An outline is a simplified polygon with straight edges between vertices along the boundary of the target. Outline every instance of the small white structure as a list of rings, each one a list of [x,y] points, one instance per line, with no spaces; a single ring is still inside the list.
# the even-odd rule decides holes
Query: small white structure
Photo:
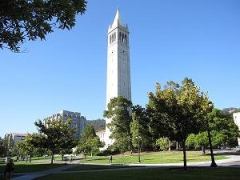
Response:
[[[105,142],[105,130],[99,130],[101,131],[97,131],[96,134],[99,138],[101,142]]]
[[[119,10],[117,10],[113,23],[109,26],[108,30],[108,34],[107,65],[107,81],[106,104],[106,108],[111,99],[115,97],[122,96],[127,99],[131,101],[131,92],[130,69],[130,64],[129,41],[129,35],[128,26],[121,22]],[[107,126],[111,121],[111,119],[106,119],[106,133],[105,131],[104,136],[105,148],[113,144],[114,140],[109,137],[111,134],[110,130]]]
[[[236,125],[237,125],[240,131],[240,112],[236,113],[233,113],[233,118]],[[240,138],[238,138],[238,145],[240,145]]]

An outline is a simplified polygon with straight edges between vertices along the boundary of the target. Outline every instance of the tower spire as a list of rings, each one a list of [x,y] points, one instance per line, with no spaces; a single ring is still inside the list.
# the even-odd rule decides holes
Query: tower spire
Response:
[[[121,21],[119,9],[117,9],[115,17],[112,25],[114,26],[118,26],[120,23],[121,25]]]

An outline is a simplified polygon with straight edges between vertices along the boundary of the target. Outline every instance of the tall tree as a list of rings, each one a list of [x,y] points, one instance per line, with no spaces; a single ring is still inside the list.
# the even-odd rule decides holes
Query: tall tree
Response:
[[[75,25],[76,19],[76,14],[83,14],[85,11],[87,2],[84,0],[1,0],[0,3],[0,49],[5,47],[15,52],[19,52],[21,44],[26,40],[35,40],[39,38],[44,40],[47,34],[53,32],[55,28],[64,29],[71,29]]]
[[[128,100],[121,96],[111,99],[108,105],[108,109],[104,112],[104,117],[111,118],[112,120],[110,124],[108,124],[109,129],[110,127],[111,134],[110,138],[114,139],[114,143],[113,145],[122,152],[124,152],[131,149],[132,147],[131,138],[130,125],[132,117],[131,116],[131,109],[132,105],[131,101]]]
[[[139,142],[140,140],[141,148],[145,149],[151,147],[151,139],[150,128],[149,126],[150,120],[148,116],[148,114],[145,108],[144,108],[139,105],[137,105],[132,107],[132,118],[131,127],[132,143],[133,147],[137,148],[139,144]]]
[[[239,135],[239,131],[237,125],[234,123],[233,116],[229,114],[225,114],[221,111],[218,109],[212,109],[214,110],[210,113],[209,114],[209,127],[213,133],[213,139],[215,135],[219,136],[215,138],[219,140],[216,140],[215,146],[222,146],[227,147],[225,146],[233,147],[237,145],[237,138]]]
[[[6,154],[6,148],[4,142],[4,138],[3,140],[0,136],[0,157],[7,155]]]
[[[74,138],[75,128],[74,130],[71,126],[71,120],[69,119],[66,121],[59,119],[61,120],[48,120],[44,122],[40,120],[36,121],[35,124],[37,127],[40,134],[37,134],[33,137],[32,142],[35,146],[35,147],[44,148],[48,149],[51,153],[51,164],[53,164],[54,156],[57,153],[65,149],[69,149],[73,148],[76,144],[76,142]]]
[[[181,86],[176,83],[172,82],[167,83],[163,91],[158,83],[156,91],[157,92],[149,94],[149,103],[148,107],[152,113],[152,121],[159,126],[155,126],[163,130],[159,130],[159,134],[163,136],[167,137],[171,140],[175,140],[181,143],[183,150],[184,169],[187,169],[186,144],[186,140],[189,134],[194,133],[198,133],[203,126],[205,122],[204,120],[211,109],[209,106],[209,101],[207,96],[203,93],[200,90],[194,83],[191,79],[187,78],[183,80]]]

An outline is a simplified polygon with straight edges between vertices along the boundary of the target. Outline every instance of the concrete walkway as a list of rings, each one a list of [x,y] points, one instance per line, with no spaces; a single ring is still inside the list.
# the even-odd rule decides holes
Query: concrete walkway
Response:
[[[14,180],[30,180],[45,176],[52,174],[56,174],[62,172],[63,172],[68,169],[74,168],[74,167],[79,165],[79,160],[77,164],[77,162],[70,164],[65,165],[61,167],[51,169],[44,171],[35,172],[26,174],[27,173],[15,173],[16,177],[12,178]]]
[[[158,164],[128,164],[124,165],[129,167],[120,168],[106,169],[90,170],[70,171],[64,171],[78,166],[79,165],[79,161],[74,161],[72,164],[61,167],[56,168],[40,172],[36,172],[27,174],[15,174],[20,176],[18,176],[12,179],[14,180],[30,180],[52,174],[68,173],[87,172],[91,172],[112,171],[120,171],[136,169],[145,169],[158,168],[162,167],[163,168],[178,167],[182,167],[184,163],[178,163]],[[236,155],[230,155],[229,154],[228,159],[218,160],[216,162],[219,167],[233,167],[240,168],[240,156]],[[209,161],[207,162],[197,162],[187,163],[188,167],[207,167],[211,166]],[[89,164],[90,165],[100,165],[104,166],[103,164],[85,163],[84,162],[85,165]],[[111,164],[105,164],[107,166]]]

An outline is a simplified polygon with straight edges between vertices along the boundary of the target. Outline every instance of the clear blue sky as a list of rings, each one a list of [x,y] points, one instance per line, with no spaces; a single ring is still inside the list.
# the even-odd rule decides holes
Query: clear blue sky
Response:
[[[86,13],[82,16],[78,16],[76,26],[70,31],[63,31],[57,30],[48,36],[46,41],[25,42],[22,49],[25,53],[15,54],[6,49],[0,51],[0,119],[1,123],[0,130],[0,137],[7,132],[31,132],[35,130],[33,122],[38,119],[50,115],[63,109],[80,112],[89,119],[101,118],[105,107],[107,40],[107,28],[112,22],[117,8],[120,9],[122,21],[128,24],[130,32],[132,91],[133,103],[143,105],[147,104],[147,92],[154,91],[156,81],[164,84],[169,80],[180,81],[185,77],[190,77],[200,86],[203,91],[208,91],[209,96],[218,108],[231,107],[240,107],[240,0],[234,0],[156,0],[141,1],[137,0],[107,0],[97,1],[89,0]]]

